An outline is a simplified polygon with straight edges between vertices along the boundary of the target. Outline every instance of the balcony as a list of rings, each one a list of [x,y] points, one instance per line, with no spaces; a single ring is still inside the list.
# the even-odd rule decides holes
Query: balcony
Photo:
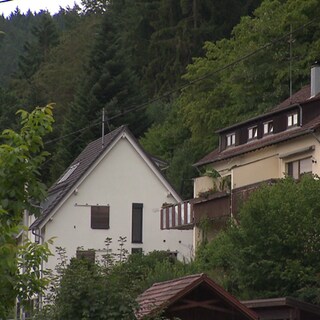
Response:
[[[161,217],[161,229],[192,229],[194,220],[193,210],[193,206],[191,201],[186,201],[175,205],[169,204],[164,204],[160,211]]]
[[[229,192],[222,192],[218,191],[213,193],[193,199],[194,223],[199,223],[202,219],[207,218],[211,220],[216,220],[225,219],[230,217],[231,209],[231,196]]]
[[[251,193],[258,189],[261,185],[272,184],[276,183],[276,179],[269,179],[269,180],[248,185],[228,191],[216,191],[210,190],[198,193],[199,197],[177,204],[165,204],[161,209],[161,229],[191,229],[203,219],[208,218],[211,220],[219,221],[223,223],[232,216],[235,217],[240,209],[242,204],[248,199]]]

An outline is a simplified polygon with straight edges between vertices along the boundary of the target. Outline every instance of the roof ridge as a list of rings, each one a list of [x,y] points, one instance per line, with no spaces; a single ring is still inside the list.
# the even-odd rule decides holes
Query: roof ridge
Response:
[[[199,278],[206,277],[208,276],[204,273],[201,273],[197,274],[192,274],[185,276],[181,276],[183,277],[176,278],[169,280],[154,283],[151,287],[165,284],[172,282],[175,282],[186,279],[195,278]]]

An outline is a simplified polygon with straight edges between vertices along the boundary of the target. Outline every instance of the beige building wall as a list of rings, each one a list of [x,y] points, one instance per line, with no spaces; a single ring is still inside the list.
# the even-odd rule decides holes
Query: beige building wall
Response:
[[[312,172],[315,174],[320,175],[320,143],[314,135],[310,134],[304,136],[251,152],[225,160],[213,163],[212,168],[218,171],[222,176],[231,175],[231,183],[232,189],[274,178],[281,178],[285,177],[287,163],[293,161],[306,158],[312,158]],[[195,197],[200,190],[203,192],[206,186],[210,186],[209,182],[207,181],[209,177],[200,177],[195,180]]]
[[[200,176],[202,177],[195,178],[194,181],[194,197],[199,197],[199,194],[203,192],[205,192],[213,188],[214,186],[214,181],[212,177],[206,176]]]

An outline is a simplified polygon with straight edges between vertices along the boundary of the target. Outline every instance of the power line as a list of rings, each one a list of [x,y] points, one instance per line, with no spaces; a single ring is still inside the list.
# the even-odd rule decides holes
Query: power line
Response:
[[[274,40],[255,50],[237,59],[232,62],[221,67],[209,73],[208,73],[203,76],[193,80],[188,83],[170,91],[159,97],[151,100],[138,106],[130,108],[122,113],[108,119],[111,120],[118,117],[130,112],[134,111],[139,110],[149,104],[157,101],[167,97],[173,94],[191,86],[194,84],[213,76],[247,59],[261,51],[266,49],[288,38],[288,37],[306,27],[316,21],[316,18],[309,22],[287,33],[283,36]]]
[[[45,142],[45,144],[49,144],[62,140],[67,137],[71,136],[78,133],[82,133],[82,132],[87,130],[91,128],[101,124],[101,120],[99,118],[98,120],[92,121],[93,122],[89,125],[85,127],[78,130],[72,132],[63,136],[57,137],[59,138],[52,139],[48,141]]]
[[[13,0],[0,0],[0,4],[1,3],[12,1]]]
[[[281,37],[273,40],[251,52],[217,69],[191,81],[179,87],[169,91],[164,94],[160,96],[147,101],[136,106],[133,105],[126,110],[106,119],[108,121],[121,117],[129,113],[134,112],[145,108],[150,104],[168,97],[175,93],[179,92],[201,81],[211,77],[221,72],[234,66],[239,63],[244,61],[258,53],[276,44],[285,40],[289,37],[313,23],[318,19],[314,17],[314,19],[287,33]],[[74,134],[78,133],[96,126],[102,122],[98,120],[93,122],[88,126],[55,139],[50,140],[45,144],[49,144],[63,139]]]

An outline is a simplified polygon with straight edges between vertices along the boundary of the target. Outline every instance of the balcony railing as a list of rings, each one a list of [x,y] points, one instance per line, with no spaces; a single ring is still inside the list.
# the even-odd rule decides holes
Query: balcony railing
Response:
[[[193,227],[194,216],[193,211],[193,206],[191,202],[187,201],[175,205],[171,205],[165,206],[161,208],[161,229],[192,229]]]
[[[266,181],[256,183],[248,185],[228,191],[220,192],[222,191],[212,192],[210,191],[201,193],[201,196],[175,205],[171,204],[164,205],[161,209],[161,229],[192,229],[194,225],[199,223],[204,218],[208,218],[212,220],[218,220],[225,221],[225,219],[233,215],[235,218],[243,202],[247,201],[251,193],[258,189],[263,184],[271,184],[275,183],[276,179],[271,179]]]

